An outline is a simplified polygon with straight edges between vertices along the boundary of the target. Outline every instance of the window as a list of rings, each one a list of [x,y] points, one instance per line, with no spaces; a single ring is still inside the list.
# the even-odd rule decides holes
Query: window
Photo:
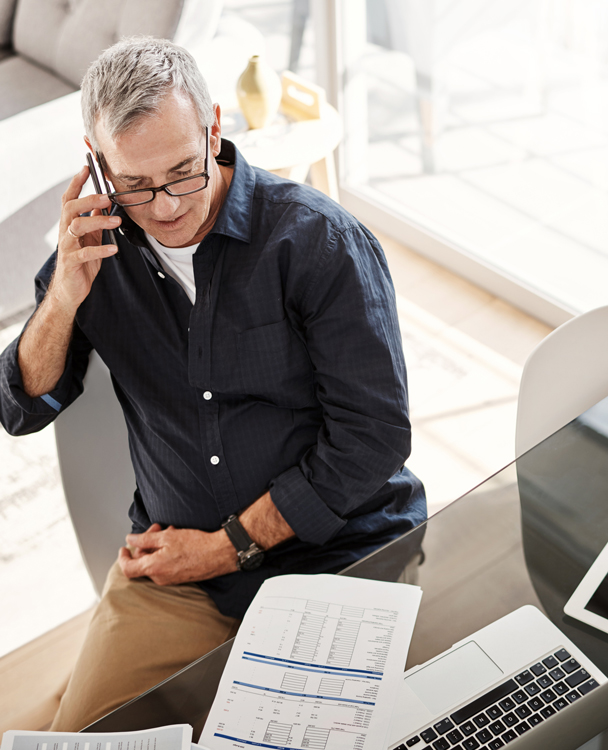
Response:
[[[608,87],[608,0],[367,0],[317,0],[317,28],[333,29],[326,37],[326,86],[333,92],[346,124],[341,157],[341,194],[344,205],[370,224],[379,225],[406,243],[555,325],[573,313],[606,304],[605,280],[608,276]]]

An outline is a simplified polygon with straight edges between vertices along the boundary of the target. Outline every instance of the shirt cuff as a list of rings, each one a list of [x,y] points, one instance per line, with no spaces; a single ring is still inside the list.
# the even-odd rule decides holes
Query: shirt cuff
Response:
[[[72,356],[68,353],[64,371],[54,389],[49,392],[38,397],[31,397],[25,391],[18,362],[18,352],[19,336],[7,349],[4,355],[7,361],[6,374],[6,380],[8,385],[10,396],[15,404],[25,413],[35,415],[54,415],[59,412],[68,397],[72,378]]]
[[[285,520],[300,540],[306,542],[318,545],[324,544],[336,534],[347,522],[332,511],[313,489],[298,467],[292,467],[272,481],[269,488],[272,500]]]

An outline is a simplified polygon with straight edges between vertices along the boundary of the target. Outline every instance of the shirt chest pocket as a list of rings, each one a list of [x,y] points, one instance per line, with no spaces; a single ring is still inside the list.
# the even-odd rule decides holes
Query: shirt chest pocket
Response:
[[[287,320],[243,331],[238,335],[238,375],[240,388],[245,395],[267,401],[282,407],[293,408],[305,408],[316,404],[314,390],[312,365],[305,346],[291,329]]]

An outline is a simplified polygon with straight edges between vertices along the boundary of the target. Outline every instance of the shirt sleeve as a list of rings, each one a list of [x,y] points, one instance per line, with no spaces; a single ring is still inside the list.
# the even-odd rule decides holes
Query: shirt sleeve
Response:
[[[92,347],[76,324],[67,357],[64,372],[53,390],[39,397],[31,398],[25,391],[18,362],[18,347],[23,333],[29,323],[29,319],[22,332],[0,355],[0,421],[9,434],[17,436],[31,433],[40,430],[52,422],[60,411],[75,400],[82,392],[84,376],[88,365],[88,357]],[[36,277],[36,310],[44,299],[55,265],[56,253],[45,264]]]
[[[410,453],[411,433],[408,411],[406,372],[397,315],[394,289],[382,249],[371,233],[356,224],[337,234],[324,250],[316,272],[302,300],[301,311],[307,347],[315,373],[316,393],[325,414],[316,444],[308,450],[299,464],[274,479],[270,486],[271,497],[284,518],[301,540],[317,544],[324,544],[344,526],[350,514],[356,514],[403,465]]]

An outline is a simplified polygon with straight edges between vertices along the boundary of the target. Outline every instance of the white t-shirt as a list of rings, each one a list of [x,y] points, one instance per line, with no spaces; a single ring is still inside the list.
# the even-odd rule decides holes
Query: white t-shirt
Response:
[[[157,254],[164,269],[175,279],[179,282],[186,292],[193,305],[195,304],[196,293],[192,257],[198,248],[198,244],[180,248],[169,248],[163,245],[146,232],[146,236],[150,244]]]

